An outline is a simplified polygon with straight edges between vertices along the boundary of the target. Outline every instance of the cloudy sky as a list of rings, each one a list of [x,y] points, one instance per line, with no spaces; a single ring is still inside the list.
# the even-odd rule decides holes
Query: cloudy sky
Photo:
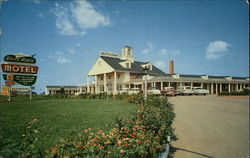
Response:
[[[121,48],[126,45],[133,46],[134,57],[139,61],[149,61],[157,66],[167,73],[168,67],[168,61],[172,59],[175,61],[175,72],[185,74],[203,74],[214,75],[249,76],[248,62],[249,58],[248,31],[248,5],[245,0],[217,1],[152,1],[148,0],[142,1],[86,1],[82,0],[76,1],[62,1],[30,0],[22,1],[15,0],[1,2],[1,24],[0,28],[1,46],[1,61],[5,55],[13,53],[35,54],[40,68],[37,82],[35,86],[38,93],[43,92],[46,85],[76,85],[86,83],[86,76],[92,65],[98,57],[100,51],[107,51],[121,53]]]

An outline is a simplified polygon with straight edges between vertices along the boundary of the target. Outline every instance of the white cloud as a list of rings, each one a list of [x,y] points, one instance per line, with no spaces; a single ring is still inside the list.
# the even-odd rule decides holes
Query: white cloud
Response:
[[[58,63],[61,64],[70,63],[71,61],[71,60],[65,57],[64,53],[60,51],[56,51],[54,54],[50,54],[49,57],[49,58],[54,60]]]
[[[2,32],[0,27],[0,35],[2,35]]]
[[[82,45],[79,43],[75,44],[79,47]]]
[[[230,44],[226,42],[222,41],[213,41],[215,42],[210,42],[206,49],[206,58],[209,59],[217,59],[223,56],[228,49],[228,46],[230,46]]]
[[[94,8],[91,3],[90,3],[85,0],[81,0],[83,1],[77,1],[75,2],[75,6],[72,10],[73,14],[75,17],[78,24],[80,28],[84,29],[91,28],[95,28],[99,26],[106,26],[110,24],[110,22],[109,17],[106,17],[100,13],[97,12]]]
[[[166,62],[161,60],[159,60],[154,63],[154,64],[156,67],[162,69],[160,70],[165,70],[166,68]]]
[[[42,2],[39,1],[41,0],[32,0],[32,2],[37,3],[37,4]]]
[[[57,3],[56,2],[55,7],[56,7],[54,11],[54,15],[56,16],[56,26],[59,31],[59,34],[64,35],[84,35],[85,33],[85,31],[76,31],[74,26],[72,22],[69,19],[69,9],[66,7],[62,6]]]
[[[174,50],[168,50],[163,48],[163,49],[160,50],[159,54],[162,55],[170,55],[168,56],[173,55],[171,56],[175,55],[179,55],[180,53],[180,51]]]
[[[40,13],[38,15],[39,18],[43,18],[44,16],[44,14]]]
[[[63,64],[71,62],[72,61],[62,56],[60,56],[57,58],[57,62],[61,64]]]
[[[154,49],[154,47],[152,43],[150,42],[148,42],[147,45],[147,47],[142,50],[142,54],[148,54],[148,53],[153,51]]]
[[[73,49],[68,49],[70,55],[71,54],[76,54],[75,50]]]
[[[67,5],[61,5],[57,3],[55,3],[55,7],[53,11],[53,12],[56,17],[56,27],[61,35],[82,35],[86,34],[86,29],[96,28],[100,26],[107,26],[111,23],[110,22],[109,18],[97,12],[94,8],[91,3],[90,3],[85,0],[81,0],[83,1],[76,1],[72,2]]]

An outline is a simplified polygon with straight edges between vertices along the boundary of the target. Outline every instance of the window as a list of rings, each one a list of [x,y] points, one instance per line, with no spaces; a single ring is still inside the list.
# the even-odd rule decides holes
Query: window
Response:
[[[131,54],[131,50],[129,48],[127,51],[127,55],[130,56]]]
[[[126,68],[129,68],[129,63],[126,63]]]
[[[111,75],[109,75],[108,78],[111,79]]]
[[[117,78],[120,79],[120,74],[119,75],[118,73]]]
[[[101,80],[103,80],[103,76],[101,76]]]
[[[100,87],[100,91],[103,92],[104,90],[104,86],[102,84]]]
[[[123,85],[119,84],[117,86],[117,91],[121,91],[122,90],[122,86]]]

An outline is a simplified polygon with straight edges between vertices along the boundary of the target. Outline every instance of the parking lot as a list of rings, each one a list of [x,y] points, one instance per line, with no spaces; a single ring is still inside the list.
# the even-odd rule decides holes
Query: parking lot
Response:
[[[210,95],[208,96],[184,96],[170,97],[170,102],[174,104],[176,116],[174,123],[175,133],[178,137],[177,141],[173,142],[173,145],[177,150],[174,157],[179,158],[206,158],[204,157],[213,158],[247,158],[249,155],[249,97],[219,97]]]

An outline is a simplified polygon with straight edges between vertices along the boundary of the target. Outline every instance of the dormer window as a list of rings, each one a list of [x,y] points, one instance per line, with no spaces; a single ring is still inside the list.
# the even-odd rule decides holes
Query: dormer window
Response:
[[[126,68],[129,68],[129,63],[126,63]]]
[[[147,63],[147,64],[140,65],[143,67],[141,68],[147,68],[145,67],[150,68],[148,69],[152,71],[153,67],[153,65],[151,63]]]
[[[128,59],[127,61],[124,61],[119,63],[122,67],[127,68],[131,68],[131,63]]]

